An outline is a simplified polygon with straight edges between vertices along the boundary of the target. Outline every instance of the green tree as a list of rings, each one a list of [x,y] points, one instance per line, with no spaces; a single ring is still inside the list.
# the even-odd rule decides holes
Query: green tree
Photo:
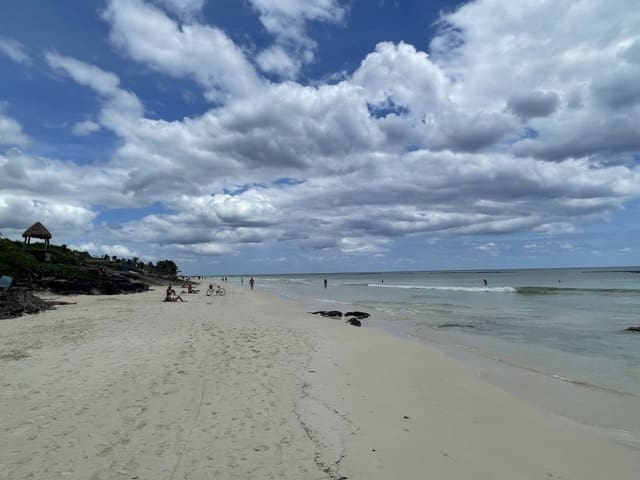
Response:
[[[167,259],[165,260],[161,260],[156,263],[156,270],[160,273],[167,275],[175,276],[178,271],[177,265],[171,260]]]

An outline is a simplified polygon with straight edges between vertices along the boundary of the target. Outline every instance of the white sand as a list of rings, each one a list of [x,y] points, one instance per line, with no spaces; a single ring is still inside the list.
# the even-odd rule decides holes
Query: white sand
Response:
[[[0,479],[150,479],[358,479],[640,479],[640,452],[594,431],[553,416],[476,378],[473,370],[432,349],[367,328],[354,328],[342,322],[306,314],[301,307],[240,286],[231,286],[226,297],[185,296],[187,303],[162,303],[162,289],[140,295],[74,298],[79,304],[60,307],[55,311],[0,322]]]

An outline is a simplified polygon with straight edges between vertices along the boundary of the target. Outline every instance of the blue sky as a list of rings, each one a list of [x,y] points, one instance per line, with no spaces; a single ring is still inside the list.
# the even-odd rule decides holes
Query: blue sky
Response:
[[[477,0],[472,2],[387,0],[117,0],[48,2],[28,0],[0,8],[0,233],[16,240],[32,222],[41,221],[53,232],[53,242],[104,254],[152,260],[174,258],[184,273],[247,273],[620,265],[640,265],[637,218],[640,211],[640,19],[632,0],[607,5],[594,0]]]

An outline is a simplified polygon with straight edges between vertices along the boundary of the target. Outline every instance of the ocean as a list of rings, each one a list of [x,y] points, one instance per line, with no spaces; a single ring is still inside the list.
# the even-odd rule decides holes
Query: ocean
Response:
[[[471,365],[486,379],[542,405],[563,416],[591,426],[607,428],[629,436],[634,445],[640,445],[640,348],[640,335],[624,332],[628,326],[640,326],[640,267],[584,268],[470,271],[440,271],[304,274],[255,276],[256,285],[282,297],[303,302],[309,310],[361,310],[372,314],[363,324],[435,346]],[[325,277],[329,283],[327,288],[322,287]]]

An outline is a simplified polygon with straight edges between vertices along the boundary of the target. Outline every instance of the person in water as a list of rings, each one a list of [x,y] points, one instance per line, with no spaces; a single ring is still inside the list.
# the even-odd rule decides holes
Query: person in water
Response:
[[[483,279],[483,283],[485,287],[488,286],[488,281],[485,279]]]

